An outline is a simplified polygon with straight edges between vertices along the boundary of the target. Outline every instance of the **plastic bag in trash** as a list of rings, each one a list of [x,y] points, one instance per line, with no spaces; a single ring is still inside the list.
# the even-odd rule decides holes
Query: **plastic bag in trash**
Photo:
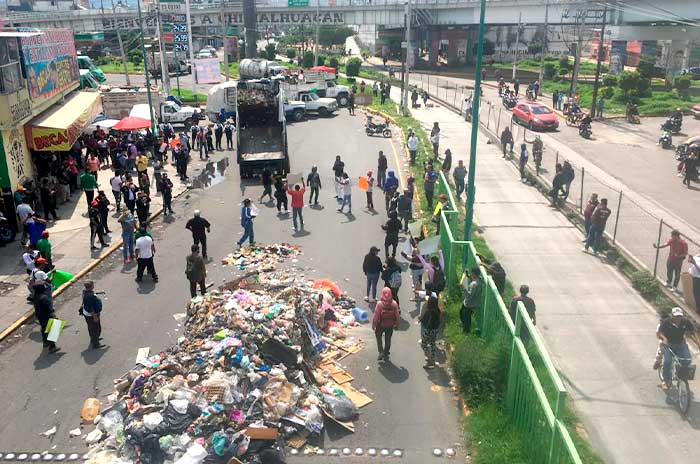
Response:
[[[163,421],[163,416],[158,412],[155,412],[147,414],[143,417],[143,421],[147,428],[151,430],[155,430]]]
[[[174,463],[177,464],[198,464],[202,463],[207,455],[206,449],[198,443],[194,443],[193,445],[189,447],[184,455]]]
[[[324,403],[329,407],[331,415],[338,421],[352,421],[359,413],[358,409],[350,399],[346,397],[337,397],[329,395],[323,395]]]
[[[120,412],[116,410],[110,410],[103,415],[99,425],[99,427],[109,435],[114,435],[118,427],[123,424],[123,418]]]

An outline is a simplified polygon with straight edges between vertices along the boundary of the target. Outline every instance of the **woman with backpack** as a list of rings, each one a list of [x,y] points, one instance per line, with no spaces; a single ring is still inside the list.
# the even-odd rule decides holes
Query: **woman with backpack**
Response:
[[[375,307],[374,314],[372,321],[372,329],[374,330],[377,342],[378,354],[378,361],[388,361],[390,356],[391,340],[393,331],[399,327],[400,315],[398,304],[392,297],[393,293],[392,288],[384,287],[381,292],[381,296]]]
[[[396,301],[397,305],[400,304],[398,294],[401,284],[401,269],[394,257],[388,257],[384,270],[382,273],[382,279],[386,287],[390,289],[394,300]]]
[[[421,345],[426,357],[426,363],[423,367],[426,369],[433,369],[435,366],[436,341],[441,323],[442,316],[437,295],[432,292],[428,297],[422,308],[418,319],[421,325]]]

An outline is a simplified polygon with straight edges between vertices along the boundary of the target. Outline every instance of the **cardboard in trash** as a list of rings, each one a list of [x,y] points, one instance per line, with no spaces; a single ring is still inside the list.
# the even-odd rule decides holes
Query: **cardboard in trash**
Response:
[[[243,433],[252,439],[267,440],[276,440],[278,435],[278,431],[276,428],[262,427],[248,427]]]
[[[343,391],[348,398],[359,408],[361,408],[373,402],[373,401],[370,397],[359,391],[349,384],[344,384],[342,385],[338,385],[337,389],[338,388]]]

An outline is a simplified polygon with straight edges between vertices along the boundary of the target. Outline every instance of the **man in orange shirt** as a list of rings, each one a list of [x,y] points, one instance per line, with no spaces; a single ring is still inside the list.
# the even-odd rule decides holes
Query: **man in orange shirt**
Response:
[[[304,179],[301,177],[301,187],[299,184],[295,184],[293,189],[287,188],[287,192],[291,197],[291,204],[293,216],[293,230],[296,232],[304,229],[304,226],[302,213],[302,209],[304,205],[304,198],[305,188]],[[299,225],[297,222],[297,216],[299,220]]]
[[[94,175],[96,183],[98,180],[98,174],[100,163],[99,159],[94,152],[89,155],[89,157],[87,160],[87,171]]]

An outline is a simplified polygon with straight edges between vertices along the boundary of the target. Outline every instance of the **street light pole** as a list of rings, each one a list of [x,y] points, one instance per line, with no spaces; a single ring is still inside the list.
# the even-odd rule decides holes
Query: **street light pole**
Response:
[[[519,16],[518,25],[516,33],[516,39],[514,53],[515,54],[513,63],[512,74],[512,80],[515,81],[516,77],[517,66],[518,56],[518,50],[520,37],[522,14],[520,11]],[[475,71],[478,73],[480,67]],[[481,41],[481,36],[480,39]]]
[[[319,17],[320,11],[320,0],[316,0],[317,6],[316,4],[315,26],[315,30],[314,53],[314,66],[318,66],[318,45],[320,33]]]
[[[138,18],[141,35],[141,47],[143,58],[148,103],[151,123],[151,131],[153,135],[157,135],[157,129],[154,118],[153,109],[153,102],[151,92],[150,80],[145,45],[145,34],[143,21],[141,7],[141,0],[137,0]]]
[[[118,42],[120,50],[120,53],[122,60],[126,82],[126,86],[131,86],[130,78],[128,70],[128,63],[121,34],[121,30],[117,26],[116,30]],[[116,9],[113,1],[111,3],[113,14],[116,14]]]
[[[596,112],[596,102],[599,89],[601,68],[603,59],[605,54],[605,49],[604,45],[605,39],[605,32],[607,19],[607,3],[604,7],[602,24],[597,55],[596,71],[591,104],[590,117],[593,118]]]
[[[225,77],[226,81],[230,81],[230,76],[229,63],[227,41],[227,28],[228,26],[227,21],[228,17],[226,15],[224,7],[225,3],[225,0],[221,0],[221,12],[222,36],[224,56],[224,61]]]
[[[410,41],[411,31],[411,0],[408,0],[405,5],[406,25],[405,35],[406,49],[402,87],[402,108],[404,116],[408,116],[409,85],[410,65],[410,61],[411,45]]]
[[[545,56],[547,50],[548,40],[548,19],[549,1],[547,1],[545,8],[545,22],[544,35],[541,53],[540,63],[539,78],[539,84],[542,88],[543,85]]]
[[[466,209],[465,219],[464,236],[464,241],[471,241],[472,233],[473,214],[475,195],[475,180],[476,158],[477,154],[476,149],[479,126],[479,114],[481,87],[481,74],[479,71],[482,65],[483,49],[483,43],[485,31],[485,16],[486,0],[480,0],[480,17],[475,78],[475,85],[473,95],[472,120],[468,177]],[[464,265],[466,266],[468,253],[468,249],[465,246],[463,260]]]
[[[196,68],[194,58],[194,53],[192,33],[191,20],[190,4],[190,0],[185,0],[186,14],[187,29],[188,37],[188,44],[190,60],[190,67],[191,69],[190,74],[192,78],[192,90],[193,96],[196,102],[197,88],[197,83]]]

